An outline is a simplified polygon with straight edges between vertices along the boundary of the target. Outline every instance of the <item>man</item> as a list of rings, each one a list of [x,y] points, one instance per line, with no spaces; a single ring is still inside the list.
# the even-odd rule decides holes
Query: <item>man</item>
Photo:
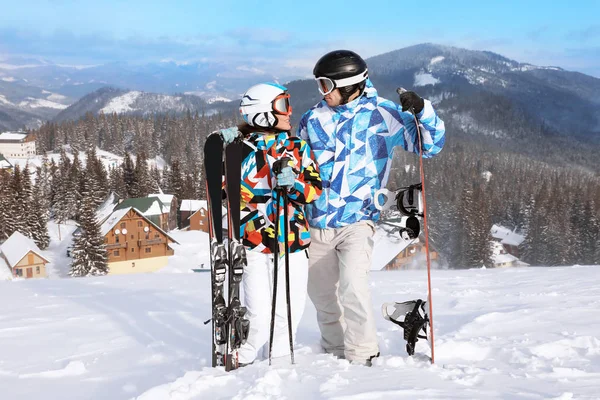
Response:
[[[321,343],[325,351],[354,363],[370,366],[373,358],[379,355],[375,323],[368,280],[373,246],[374,223],[380,216],[374,205],[374,193],[386,185],[391,167],[394,146],[400,146],[408,151],[419,153],[416,127],[410,110],[414,110],[420,122],[423,157],[430,158],[443,148],[445,130],[443,121],[438,118],[430,102],[423,99],[413,92],[404,92],[401,97],[401,106],[380,97],[368,78],[367,64],[359,55],[351,51],[337,50],[324,55],[316,64],[313,73],[324,99],[302,116],[297,135],[307,141],[313,150],[320,168],[323,190],[321,197],[305,207],[311,230],[312,243],[309,252],[308,295],[315,306],[322,338]]]

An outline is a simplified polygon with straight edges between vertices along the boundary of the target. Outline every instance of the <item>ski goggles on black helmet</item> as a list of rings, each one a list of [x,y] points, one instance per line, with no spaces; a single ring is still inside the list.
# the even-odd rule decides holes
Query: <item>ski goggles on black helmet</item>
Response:
[[[327,77],[316,77],[315,79],[317,82],[319,91],[322,95],[326,95],[330,93],[337,88],[349,86],[359,83],[367,79],[368,75],[368,70],[365,71],[357,75],[346,78],[340,79],[335,80]]]

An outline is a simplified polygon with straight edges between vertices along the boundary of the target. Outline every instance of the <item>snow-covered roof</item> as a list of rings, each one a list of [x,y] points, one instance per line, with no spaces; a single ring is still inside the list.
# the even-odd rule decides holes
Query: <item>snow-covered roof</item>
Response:
[[[3,253],[11,268],[15,266],[18,263],[31,251],[48,262],[50,261],[40,253],[41,251],[32,239],[29,238],[17,231],[15,231],[0,247],[0,251]]]
[[[372,256],[372,261],[371,270],[382,270],[394,257],[412,243],[417,242],[417,241],[404,240],[397,231],[395,224],[389,223],[381,224],[378,224],[373,238],[374,242],[374,246]]]
[[[115,206],[115,209],[120,209],[132,207],[141,212],[145,216],[158,216],[165,213],[169,213],[169,210],[160,199],[154,196],[149,197],[131,198],[126,199],[122,201],[122,202]]]
[[[101,226],[101,235],[104,236],[113,229],[120,220],[132,209],[141,216],[151,225],[156,229],[165,235],[174,242],[178,243],[175,239],[144,215],[140,211],[133,207],[127,207],[121,209],[115,210],[106,220]]]
[[[13,167],[11,163],[1,154],[0,155],[0,169],[11,168]]]
[[[161,194],[150,194],[146,197],[152,198],[150,197],[155,197],[159,199],[163,204],[170,206],[173,199],[174,195],[170,194],[165,194],[159,193]]]
[[[132,207],[128,207],[119,209],[112,212],[109,216],[102,224],[100,228],[101,235],[104,236],[123,218]]]
[[[181,202],[180,211],[187,211],[194,212],[200,209],[201,208],[207,209],[207,201],[205,200],[182,200]]]
[[[525,237],[503,226],[494,224],[491,229],[491,234],[494,238],[499,240],[503,244],[515,246],[518,246],[524,241]]]
[[[0,133],[0,141],[9,141],[22,140],[26,138],[28,134],[24,133],[6,132],[2,132],[4,133]]]
[[[96,215],[98,223],[103,223],[111,214],[113,212],[114,208],[118,201],[116,196],[114,192],[110,192],[110,193],[104,202],[100,205],[96,211]]]

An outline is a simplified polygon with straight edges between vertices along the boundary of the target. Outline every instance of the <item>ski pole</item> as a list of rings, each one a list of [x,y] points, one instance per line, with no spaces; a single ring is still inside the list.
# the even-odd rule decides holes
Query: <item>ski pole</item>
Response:
[[[273,263],[274,267],[273,280],[273,288],[270,331],[269,346],[269,365],[271,365],[272,359],[272,351],[274,336],[275,317],[276,313],[277,291],[278,269],[279,247],[278,239],[279,215],[279,193],[277,190],[275,199],[276,201],[275,235],[275,240],[276,246],[274,252],[274,259]]]
[[[411,106],[409,110],[413,116],[417,132],[417,141],[419,149],[419,159],[420,175],[422,186],[423,212],[425,241],[428,281],[428,292],[429,314],[431,341],[431,363],[433,364],[435,360],[434,357],[434,330],[432,306],[431,270],[431,262],[429,248],[429,242],[427,216],[426,201],[425,182],[423,160],[422,140],[419,122],[413,107]],[[397,88],[398,96],[407,91],[403,88]]]
[[[292,324],[291,307],[290,281],[289,264],[289,248],[287,243],[289,226],[288,225],[288,208],[289,200],[284,188],[276,188],[278,199],[283,197],[284,216],[284,239],[285,250],[284,255],[285,259],[286,293],[287,315],[288,329],[291,363],[294,364],[293,332]],[[283,167],[287,165],[291,158],[285,156],[273,163],[273,173],[278,174],[280,173]],[[276,206],[279,207],[279,201]],[[277,212],[277,216],[279,216],[279,212]]]
[[[288,325],[289,345],[290,349],[291,363],[294,364],[294,357],[293,334],[292,324],[291,307],[290,280],[290,266],[289,259],[288,232],[289,228],[288,223],[288,208],[289,200],[285,192],[285,188],[281,190],[281,195],[283,195],[284,205],[284,232],[285,254],[285,263],[286,285],[286,295],[287,309]]]

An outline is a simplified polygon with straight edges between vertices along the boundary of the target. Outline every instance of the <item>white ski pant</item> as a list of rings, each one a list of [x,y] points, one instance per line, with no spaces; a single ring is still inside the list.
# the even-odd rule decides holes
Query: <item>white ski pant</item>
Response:
[[[317,311],[317,319],[321,334],[321,344],[325,351],[350,360],[365,360],[378,353],[378,347],[375,322],[369,285],[369,276],[373,247],[374,224],[369,221],[361,221],[345,227],[334,229],[323,229],[311,228],[311,244],[309,250],[309,263],[308,294]]]
[[[248,309],[247,316],[250,322],[247,342],[239,350],[239,363],[249,363],[260,357],[268,357],[273,289],[273,274],[274,270],[273,255],[264,254],[259,252],[247,251],[248,265],[244,270],[242,285],[242,295],[243,303]],[[308,259],[305,251],[289,254],[290,274],[290,290],[293,338],[295,339],[297,328],[305,308],[308,267]],[[288,327],[286,295],[285,264],[285,259],[282,253],[278,263],[277,299],[272,357],[286,356],[290,354]]]

